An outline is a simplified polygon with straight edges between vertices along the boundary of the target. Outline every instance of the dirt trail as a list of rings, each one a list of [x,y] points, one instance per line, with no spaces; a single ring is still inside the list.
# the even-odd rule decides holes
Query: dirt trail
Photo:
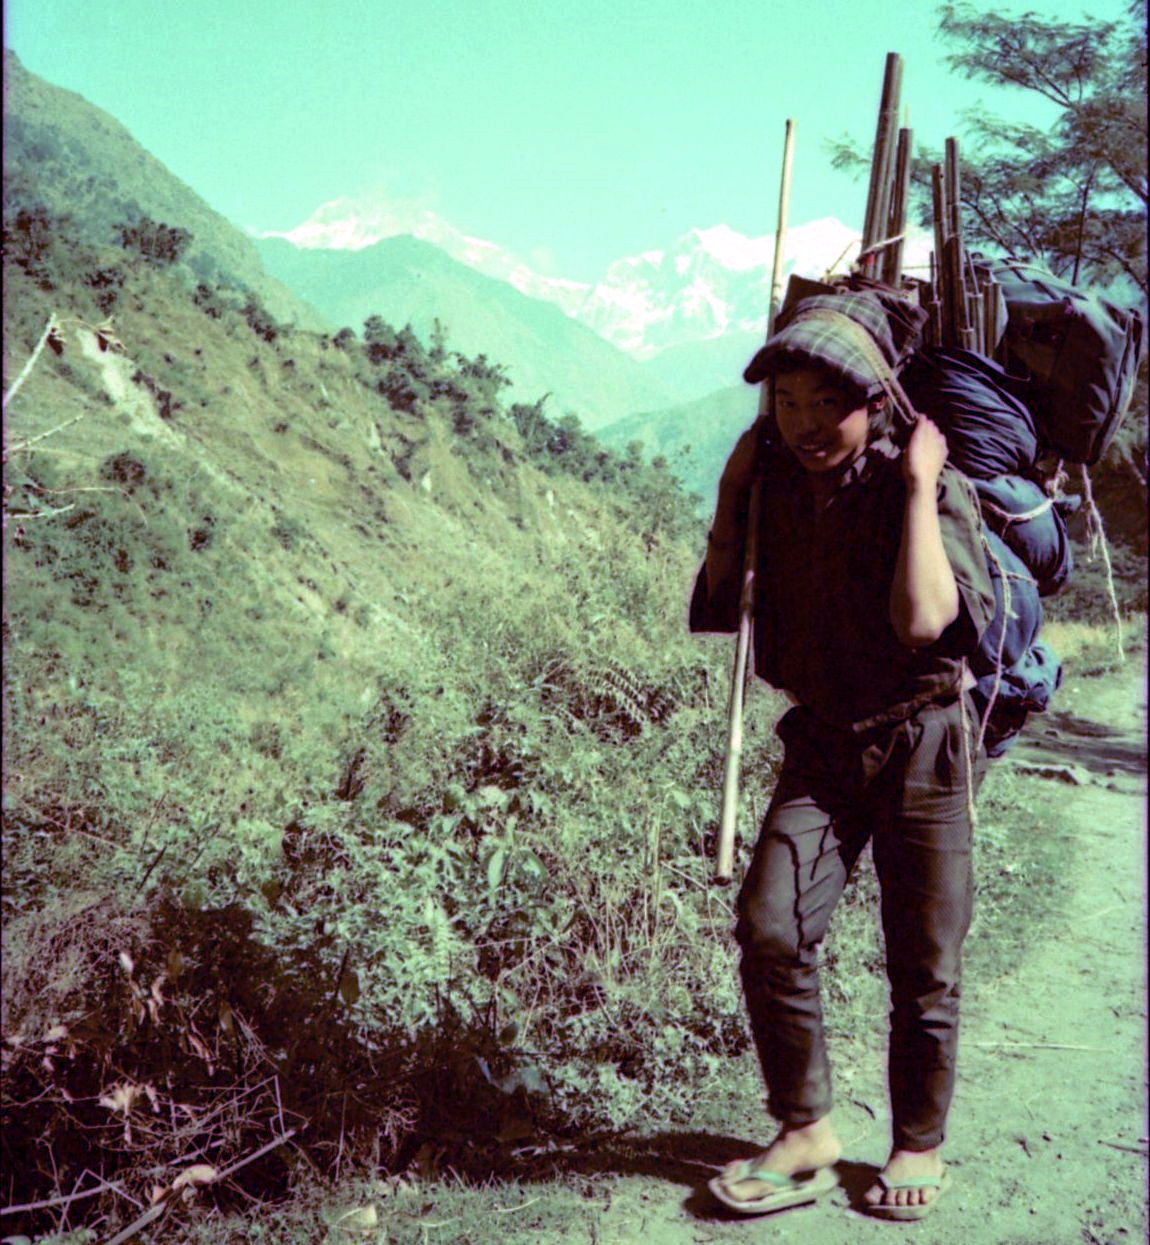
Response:
[[[1146,856],[1146,687],[1143,661],[1136,652],[1116,675],[1070,679],[1060,692],[1055,711],[1039,719],[1003,761],[1038,783],[1060,783],[1059,826],[1035,826],[1035,833],[1072,833],[1077,839],[1075,877],[1062,924],[1031,949],[1015,975],[983,988],[973,981],[967,990],[959,1081],[946,1154],[956,1180],[931,1218],[911,1225],[874,1221],[857,1209],[889,1142],[884,1105],[883,1055],[876,1048],[851,1069],[850,1092],[836,1109],[836,1121],[847,1146],[839,1190],[819,1205],[748,1219],[726,1216],[704,1190],[707,1167],[764,1139],[751,1114],[729,1123],[726,1136],[661,1136],[656,1145],[670,1157],[663,1180],[633,1174],[608,1181],[586,1223],[586,1235],[566,1238],[606,1245],[699,1245],[705,1242],[776,1241],[818,1245],[864,1245],[908,1233],[922,1245],[1130,1245],[1146,1239],[1147,1135],[1145,950]],[[739,1149],[730,1148],[743,1127],[749,1128]]]

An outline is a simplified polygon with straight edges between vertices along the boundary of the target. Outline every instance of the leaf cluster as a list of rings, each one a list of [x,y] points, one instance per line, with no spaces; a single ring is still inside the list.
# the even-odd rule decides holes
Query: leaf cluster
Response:
[[[1073,282],[1113,287],[1123,298],[1147,293],[1146,234],[1147,182],[1146,33],[1141,4],[1132,4],[1127,21],[1071,23],[1030,12],[1017,19],[961,3],[941,5],[939,34],[956,49],[946,58],[953,69],[969,78],[1030,93],[1048,101],[1054,117],[1049,125],[1009,121],[978,107],[966,115],[961,156],[961,192],[965,237],[970,249],[1034,260]],[[918,144],[912,163],[912,193],[920,225],[933,224],[931,169],[943,162],[939,146]],[[862,174],[869,168],[869,158],[848,138],[831,143],[832,166]]]
[[[145,216],[135,221],[119,225],[118,229],[121,246],[126,250],[137,253],[150,263],[161,266],[171,265],[179,261],[192,241],[192,234],[186,229],[170,226]]]
[[[974,151],[964,152],[963,203],[969,209],[974,237],[999,251],[1037,258],[1073,281],[1108,283],[1121,278],[1144,295],[1147,289],[1145,227],[1147,196],[1146,31],[1141,4],[1132,5],[1127,21],[1070,23],[1028,13],[1017,19],[977,10],[968,4],[944,4],[940,10],[940,35],[957,48],[947,58],[951,66],[969,78],[1014,87],[1048,100],[1058,112],[1050,129],[1010,123],[979,110],[967,120]]]

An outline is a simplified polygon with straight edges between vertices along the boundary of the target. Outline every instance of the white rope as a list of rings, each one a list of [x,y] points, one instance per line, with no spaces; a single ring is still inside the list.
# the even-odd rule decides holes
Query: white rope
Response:
[[[1090,477],[1086,465],[1081,464],[1081,473],[1087,508],[1087,529],[1090,542],[1091,558],[1101,555],[1106,569],[1109,597],[1115,621],[1117,649],[1119,662],[1125,662],[1122,622],[1115,589],[1112,563],[1110,557],[1102,518],[1094,499]]]
[[[1003,526],[1008,527],[1013,524],[1030,521],[1048,512],[1055,504],[1054,498],[1048,497],[1040,504],[1029,511],[1018,514],[1014,514],[998,506],[987,499],[980,497],[980,506],[983,511],[1003,521]]]

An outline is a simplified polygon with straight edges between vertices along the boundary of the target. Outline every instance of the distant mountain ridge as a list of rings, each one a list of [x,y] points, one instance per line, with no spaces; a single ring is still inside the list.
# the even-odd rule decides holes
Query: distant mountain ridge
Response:
[[[771,233],[752,239],[725,225],[690,230],[665,247],[614,260],[596,282],[589,283],[544,276],[499,245],[464,234],[435,213],[378,198],[340,198],[324,204],[297,228],[273,235],[304,249],[360,250],[392,235],[409,234],[439,247],[461,263],[508,283],[527,296],[548,301],[637,359],[650,362],[666,351],[741,334],[760,334],[765,327],[776,239]],[[791,228],[785,240],[784,273],[817,278],[830,271],[844,271],[857,254],[860,234],[832,216]],[[905,261],[907,268],[925,262],[933,241],[926,231],[911,230]],[[699,394],[731,382],[725,365],[692,387]],[[705,351],[697,359],[706,371]]]
[[[743,384],[731,386],[698,399],[669,408],[637,413],[599,430],[596,434],[605,445],[621,451],[634,441],[642,446],[645,458],[664,457],[686,490],[698,497],[700,513],[709,514],[713,508],[719,478],[734,443],[741,432],[751,425],[758,413],[758,388]]]
[[[392,237],[407,235],[436,246],[457,261],[485,275],[504,281],[526,296],[554,303],[570,316],[582,304],[590,287],[586,283],[541,275],[509,251],[492,242],[467,235],[434,212],[402,201],[381,198],[357,199],[344,197],[325,202],[302,224],[289,231],[268,231],[257,236],[264,239],[281,239],[302,250],[362,251]]]

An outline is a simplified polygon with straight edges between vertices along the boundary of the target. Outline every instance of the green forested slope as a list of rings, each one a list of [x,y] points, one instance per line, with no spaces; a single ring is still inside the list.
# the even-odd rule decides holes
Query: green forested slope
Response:
[[[550,304],[524,295],[509,284],[473,271],[433,245],[409,236],[396,236],[357,251],[303,250],[280,238],[262,239],[257,245],[268,270],[322,312],[331,323],[359,328],[374,313],[397,325],[409,324],[425,340],[430,340],[438,322],[452,347],[471,355],[485,354],[507,368],[514,396],[529,402],[550,393],[549,408],[556,418],[572,410],[586,427],[594,430],[633,411],[673,403],[680,390]]]
[[[124,1142],[122,1121],[99,1104],[112,1082],[153,1087],[163,1110],[207,1111],[237,1086],[252,1095],[229,1136],[196,1135],[225,1161],[267,1142],[273,1089],[289,1119],[307,1120],[310,1161],[324,1168],[337,1136],[345,1161],[399,1162],[446,1111],[468,1110],[491,1142],[516,1120],[621,1122],[682,1107],[681,1073],[743,1047],[725,903],[707,889],[729,646],[689,638],[683,621],[703,528],[667,471],[603,449],[570,421],[551,424],[541,406],[504,406],[501,369],[379,326],[369,342],[286,329],[226,289],[190,289],[176,267],[77,241],[57,225],[32,239],[12,217],[6,238],[4,376],[8,402],[5,437],[5,887],[3,1020],[10,1099],[33,1105],[6,1118],[6,1161],[21,1154],[18,1199],[32,1200],[90,1166],[93,1145],[128,1180],[187,1138]],[[770,768],[772,696],[753,705],[747,767]],[[49,320],[51,340],[24,374]]]
[[[637,441],[648,458],[660,456],[668,461],[686,489],[699,497],[701,510],[709,514],[713,508],[720,474],[732,447],[740,434],[754,422],[758,412],[759,390],[745,384],[724,389],[689,403],[631,415],[600,430],[598,435],[609,447],[622,448]]]
[[[72,232],[92,243],[105,244],[117,239],[120,226],[146,217],[190,232],[192,237],[182,261],[195,280],[226,283],[255,293],[277,318],[313,328],[324,327],[319,314],[265,273],[254,243],[210,207],[137,142],[118,121],[73,92],[62,89],[27,71],[13,52],[4,49],[4,198],[6,218],[17,205],[42,205],[56,217],[70,216]]]

